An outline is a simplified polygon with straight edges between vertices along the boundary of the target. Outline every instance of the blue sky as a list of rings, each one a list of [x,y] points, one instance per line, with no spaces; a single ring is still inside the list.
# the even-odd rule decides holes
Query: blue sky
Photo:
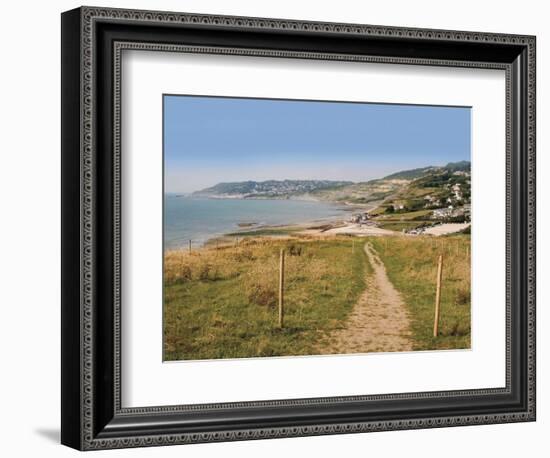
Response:
[[[302,101],[165,95],[164,103],[165,192],[191,192],[224,181],[234,181],[280,179],[323,179],[365,181],[402,170],[430,165],[443,165],[449,162],[470,159],[470,108],[334,102]]]

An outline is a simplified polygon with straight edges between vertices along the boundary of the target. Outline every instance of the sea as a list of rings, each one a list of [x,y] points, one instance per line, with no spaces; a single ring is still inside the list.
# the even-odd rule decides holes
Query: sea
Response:
[[[164,201],[164,243],[165,249],[175,249],[188,246],[190,239],[194,247],[202,246],[208,240],[225,234],[242,230],[251,230],[267,226],[288,225],[308,222],[314,223],[346,217],[348,210],[342,205],[326,202],[303,200],[233,199],[198,198],[179,195],[166,194]],[[240,227],[239,224],[252,224],[250,227]]]

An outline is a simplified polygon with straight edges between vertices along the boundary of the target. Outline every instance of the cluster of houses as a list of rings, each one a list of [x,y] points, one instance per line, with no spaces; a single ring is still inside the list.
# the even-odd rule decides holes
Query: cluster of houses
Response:
[[[446,203],[457,203],[466,202],[469,200],[463,196],[464,194],[461,183],[457,183],[453,184],[448,184],[444,186],[450,193],[446,199],[445,198],[437,197],[430,195],[425,196],[424,199],[426,201],[425,208],[432,208],[443,205]]]
[[[451,205],[447,206],[449,207],[435,209],[432,214],[431,219],[437,219],[435,220],[445,219],[464,216],[466,220],[469,220],[471,216],[471,204],[465,204],[458,207]]]
[[[469,177],[470,176],[470,172],[468,171],[455,171],[453,174],[453,175],[458,176],[465,176]]]
[[[429,195],[424,197],[424,201],[425,199],[426,203],[424,206],[424,208],[428,209],[441,207],[441,206],[445,204],[445,199]]]
[[[430,195],[424,197],[425,203],[424,208],[429,209],[434,209],[430,219],[439,220],[464,216],[466,220],[470,220],[471,207],[468,199],[464,197],[464,194],[460,183],[451,184],[445,186],[452,193],[446,198],[437,197]],[[468,172],[455,172],[455,174],[468,174]]]
[[[349,220],[352,223],[359,224],[361,227],[362,225],[373,226],[377,224],[374,221],[370,220],[370,216],[368,212],[361,212],[363,213],[358,213],[352,214]]]
[[[457,184],[454,184],[451,188],[452,194],[453,192],[454,197],[457,201],[461,201],[463,197],[462,194],[461,186],[458,182]]]
[[[451,195],[445,199],[446,198],[437,197],[430,195],[425,196],[424,199],[426,202],[423,208],[429,209],[441,207],[447,204],[456,204],[464,201],[463,191],[462,193],[461,185],[458,183],[448,187],[451,192]]]

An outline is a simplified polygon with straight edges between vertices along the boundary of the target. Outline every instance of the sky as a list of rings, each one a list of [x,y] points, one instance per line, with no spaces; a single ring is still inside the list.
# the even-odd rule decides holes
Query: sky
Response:
[[[223,182],[254,180],[313,179],[346,180],[357,182],[382,177],[397,171],[470,159],[471,109],[467,107],[454,107],[262,99],[164,95],[164,132],[165,192],[187,193]]]

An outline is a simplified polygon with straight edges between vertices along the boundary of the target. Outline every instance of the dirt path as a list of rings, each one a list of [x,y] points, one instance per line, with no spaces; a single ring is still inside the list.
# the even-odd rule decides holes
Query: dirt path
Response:
[[[371,245],[367,242],[363,248],[374,271],[367,275],[367,286],[355,306],[344,328],[333,331],[329,336],[327,346],[323,349],[323,353],[354,353],[404,351],[412,351],[409,316],[404,303],[399,293],[388,278],[384,265]]]

